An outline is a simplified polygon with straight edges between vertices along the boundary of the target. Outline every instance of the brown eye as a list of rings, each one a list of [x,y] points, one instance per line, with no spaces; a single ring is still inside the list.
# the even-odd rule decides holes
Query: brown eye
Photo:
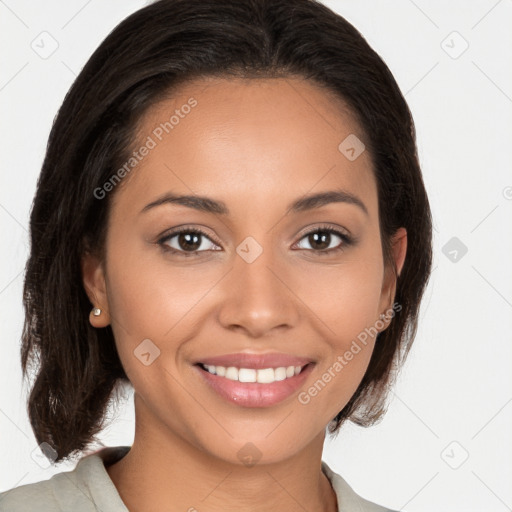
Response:
[[[177,235],[177,243],[179,247],[187,251],[194,251],[198,249],[201,245],[200,240],[202,235],[200,235],[193,233],[181,233]]]
[[[328,254],[341,250],[353,243],[351,238],[347,235],[339,231],[329,227],[324,228],[318,228],[304,235],[301,240],[306,240],[311,247],[311,249],[306,249],[318,253],[319,255]],[[341,244],[338,240],[336,244],[336,238],[341,239]]]
[[[158,244],[162,246],[165,250],[185,256],[197,256],[209,250],[219,250],[210,248],[209,245],[215,245],[208,236],[207,234],[200,230],[185,227],[173,231],[167,234],[158,240]],[[205,240],[209,240],[211,244],[205,243]]]
[[[331,233],[324,231],[318,231],[308,235],[308,241],[313,248],[320,250],[324,250],[329,248],[331,239]]]

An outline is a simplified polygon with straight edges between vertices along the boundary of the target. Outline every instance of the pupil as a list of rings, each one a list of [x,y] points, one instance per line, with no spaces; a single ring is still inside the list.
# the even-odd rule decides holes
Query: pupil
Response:
[[[178,240],[180,247],[188,251],[193,251],[200,247],[199,238],[200,238],[198,234],[181,233]],[[195,242],[190,243],[192,238]]]
[[[317,244],[317,248],[321,249],[325,249],[329,247],[330,243],[330,233],[326,231],[319,231],[319,232],[311,234],[310,237],[310,242],[313,247]],[[320,246],[322,247],[318,247],[318,244],[322,245]],[[311,243],[313,239],[314,243]]]

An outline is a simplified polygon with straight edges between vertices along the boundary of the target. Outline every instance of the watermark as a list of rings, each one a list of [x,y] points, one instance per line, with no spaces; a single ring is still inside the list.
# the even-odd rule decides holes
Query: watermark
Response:
[[[40,58],[45,60],[55,53],[59,47],[58,41],[47,31],[43,31],[32,41],[30,45],[32,49]]]
[[[442,247],[442,253],[453,263],[457,263],[465,256],[468,251],[468,247],[458,238],[454,236]]]
[[[262,246],[252,237],[250,236],[246,238],[237,246],[236,251],[238,255],[248,263],[252,263],[262,254],[263,250]]]
[[[440,455],[442,460],[452,469],[455,470],[459,469],[467,460],[469,457],[469,453],[459,442],[454,440],[447,446],[443,449]]]
[[[338,149],[349,161],[355,161],[365,150],[365,146],[363,142],[354,134],[350,134],[339,144]]]
[[[298,401],[303,405],[308,404],[312,398],[318,395],[332,379],[336,377],[342,370],[362,349],[361,344],[366,346],[369,335],[373,339],[385,325],[385,320],[378,319],[371,328],[366,328],[358,334],[357,339],[352,340],[350,348],[345,351],[343,355],[338,355],[335,362],[324,372],[320,378],[316,380],[314,384],[307,389],[307,391],[302,391],[298,396]],[[389,320],[393,318],[397,312],[401,311],[402,306],[396,302],[385,313],[385,319]]]
[[[134,355],[146,366],[150,365],[160,356],[161,352],[158,346],[153,343],[151,339],[144,339],[133,351]]]
[[[196,99],[192,97],[178,109],[173,113],[168,120],[161,123],[154,128],[151,135],[148,135],[145,141],[137,150],[133,151],[131,155],[119,169],[100,187],[95,188],[93,194],[95,198],[100,200],[105,198],[108,192],[111,192],[119,182],[137,166],[163,139],[169,133],[180,123],[180,120],[185,118],[198,103]]]
[[[440,43],[441,48],[454,60],[459,58],[469,47],[469,43],[458,31],[453,31],[447,35],[445,39]]]
[[[238,458],[244,465],[248,467],[252,467],[260,460],[262,456],[262,452],[251,442],[247,442],[237,453]]]
[[[502,192],[505,199],[510,200],[512,200],[512,186],[506,186],[503,190]]]
[[[58,456],[57,452],[51,445],[46,442],[42,442],[33,450],[32,450],[30,455],[33,461],[37,463],[41,468],[46,469],[50,467],[54,463]]]

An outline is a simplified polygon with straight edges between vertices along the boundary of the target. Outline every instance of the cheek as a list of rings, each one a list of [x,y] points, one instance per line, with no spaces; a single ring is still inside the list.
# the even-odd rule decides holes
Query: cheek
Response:
[[[143,241],[122,246],[113,235],[110,245],[108,268],[109,304],[113,318],[113,323],[118,325],[124,332],[123,337],[127,334],[132,338],[142,338],[167,339],[177,328],[182,319],[191,311],[208,289],[215,285],[216,280],[211,270],[206,271],[206,267],[181,265],[166,258],[157,247],[148,245]]]
[[[112,327],[119,356],[126,374],[137,391],[143,396],[152,396],[152,389],[168,389],[176,404],[185,399],[172,384],[174,375],[178,375],[183,366],[183,358],[188,346],[187,340],[198,338],[204,325],[202,318],[209,319],[209,292],[219,284],[219,275],[225,273],[225,268],[215,264],[201,265],[179,264],[177,259],[171,261],[156,248],[141,247],[137,243],[122,245],[122,241],[111,238],[107,262],[107,281]],[[155,362],[145,366],[144,356],[149,351],[149,360]]]
[[[347,342],[356,337],[364,329],[373,325],[382,311],[378,310],[381,297],[383,270],[383,263],[379,258],[364,254],[364,250],[353,253],[340,264],[334,266],[322,265],[310,265],[298,274],[298,294],[323,326],[322,331],[333,347],[342,350]]]
[[[321,416],[334,417],[347,403],[356,390],[368,366],[374,347],[380,311],[379,306],[382,285],[383,263],[381,259],[360,253],[335,267],[311,267],[304,279],[302,296],[307,298],[306,304],[314,313],[317,327],[322,333],[328,349],[316,371],[316,375],[311,386],[305,390],[298,400],[304,404],[311,403]]]

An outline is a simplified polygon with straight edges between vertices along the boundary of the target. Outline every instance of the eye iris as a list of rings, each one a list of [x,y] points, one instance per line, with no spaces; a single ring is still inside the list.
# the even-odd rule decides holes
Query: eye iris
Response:
[[[331,233],[324,231],[318,231],[309,235],[309,241],[314,248],[317,244],[316,248],[321,250],[329,247],[330,241]],[[317,247],[319,243],[322,247]],[[326,242],[327,239],[327,244]]]
[[[178,236],[178,243],[180,247],[186,251],[193,251],[198,249],[201,245],[199,241],[200,235],[193,233],[180,233]],[[191,244],[191,240],[195,240],[192,242]]]

